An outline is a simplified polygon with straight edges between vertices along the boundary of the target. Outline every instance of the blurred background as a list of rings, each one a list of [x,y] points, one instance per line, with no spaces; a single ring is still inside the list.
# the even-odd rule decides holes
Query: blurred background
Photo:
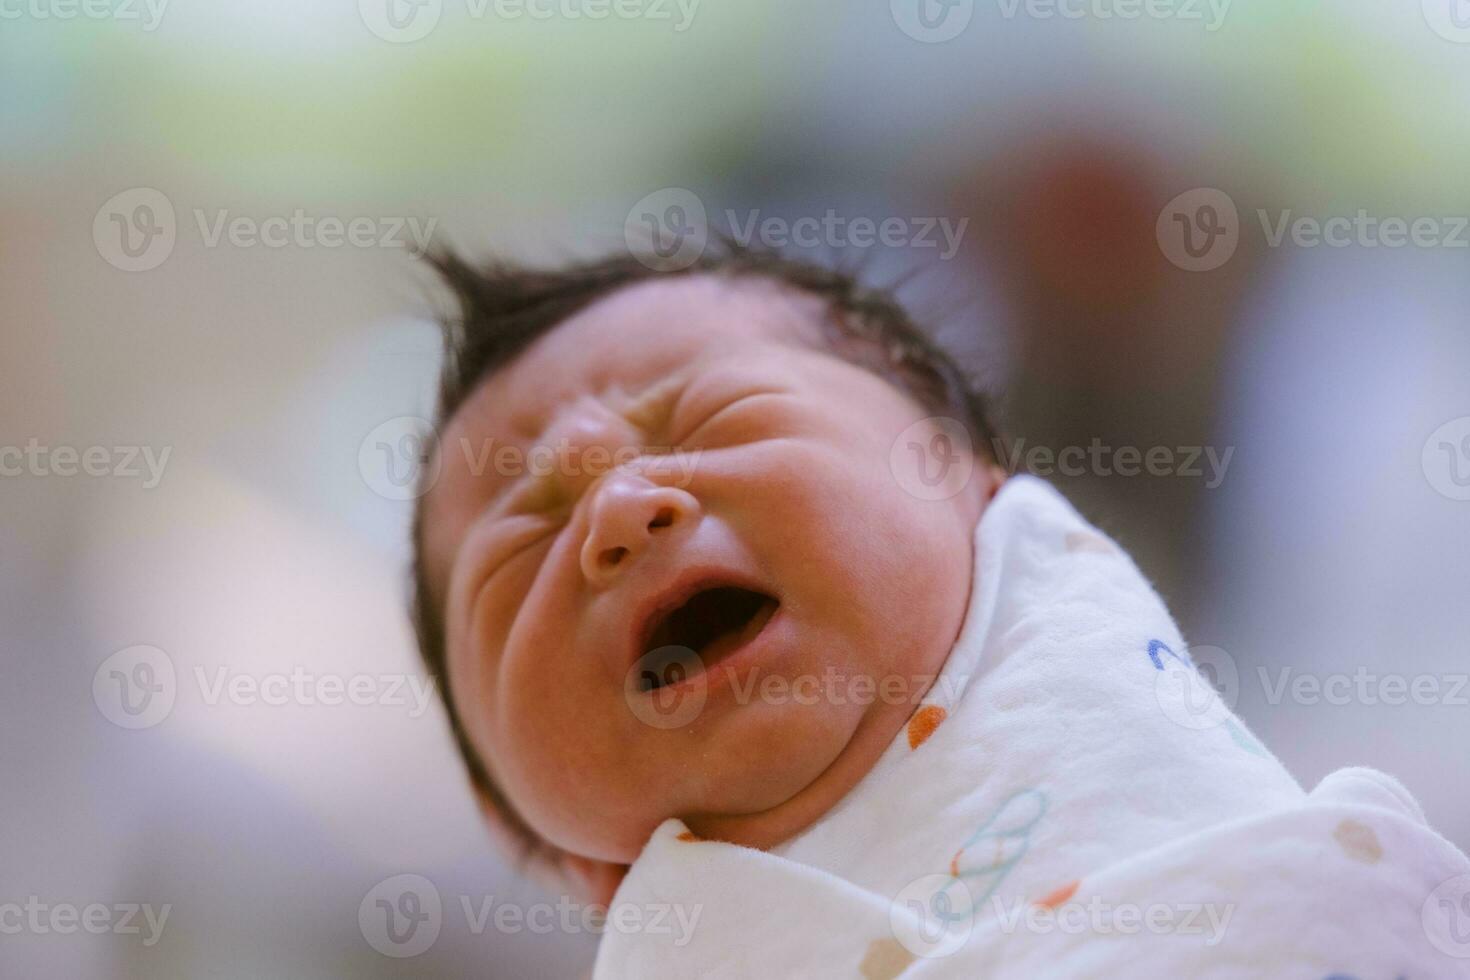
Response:
[[[1401,777],[1445,836],[1470,848],[1468,589],[1470,551],[1470,8],[1463,1],[985,0],[773,3],[766,0],[528,0],[256,0],[0,0],[0,622],[4,623],[0,721],[0,903],[35,906],[40,922],[0,936],[0,972],[9,977],[574,977],[590,968],[595,935],[486,926],[485,910],[557,901],[507,871],[477,820],[437,702],[414,698],[418,667],[405,614],[412,419],[430,414],[440,296],[415,253],[428,233],[473,254],[548,259],[616,250],[643,225],[661,234],[726,230],[827,260],[859,258],[962,349],[1002,400],[1021,464],[1047,474],[1049,453],[1089,446],[1088,465],[1048,473],[1092,519],[1122,541],[1161,590],[1244,718],[1307,787],[1341,764],[1373,765]],[[440,911],[427,947],[412,957],[372,925],[374,905],[399,875]],[[335,703],[323,682],[361,682],[360,703]]]

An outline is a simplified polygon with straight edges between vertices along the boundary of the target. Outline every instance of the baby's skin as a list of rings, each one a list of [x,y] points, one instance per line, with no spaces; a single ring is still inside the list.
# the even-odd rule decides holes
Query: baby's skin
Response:
[[[904,697],[761,698],[762,678],[932,678],[939,672],[960,630],[971,587],[973,529],[1002,477],[994,467],[979,465],[961,493],[931,501],[903,489],[918,483],[919,454],[891,453],[899,434],[932,414],[896,385],[829,352],[819,301],[766,281],[696,276],[655,280],[625,288],[571,317],[483,382],[443,428],[438,450],[443,471],[426,496],[422,543],[430,595],[445,617],[448,682],[465,730],[493,779],[532,828],[562,853],[563,868],[593,900],[605,902],[656,826],[677,816],[697,835],[765,849],[790,837],[823,815],[866,774],[909,718],[923,690],[906,689]],[[642,702],[673,693],[703,698],[697,717],[676,727],[649,724]],[[698,649],[699,659],[677,665],[660,652],[681,646]],[[513,468],[540,448],[557,465]]]

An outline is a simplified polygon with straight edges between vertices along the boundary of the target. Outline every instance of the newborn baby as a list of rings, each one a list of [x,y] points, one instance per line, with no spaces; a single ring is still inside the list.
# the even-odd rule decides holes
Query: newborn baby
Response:
[[[895,302],[838,274],[733,246],[676,272],[628,255],[554,271],[436,260],[460,300],[441,391],[437,456],[416,520],[417,629],[490,826],[536,870],[612,909],[597,976],[694,975],[974,976],[978,970],[1103,975],[1122,970],[1241,971],[1440,975],[1456,961],[1377,912],[1384,937],[1296,923],[1326,897],[1355,908],[1405,905],[1414,924],[1434,889],[1470,866],[1428,828],[1409,796],[1388,777],[1357,769],[1308,796],[1198,679],[1168,614],[1128,559],[1042,482],[1001,472],[982,399],[952,359],[920,332]],[[1080,933],[1034,920],[1102,899],[1112,908],[1197,905],[1201,929],[1123,930],[1108,916]],[[694,933],[610,928],[620,912],[675,904]]]

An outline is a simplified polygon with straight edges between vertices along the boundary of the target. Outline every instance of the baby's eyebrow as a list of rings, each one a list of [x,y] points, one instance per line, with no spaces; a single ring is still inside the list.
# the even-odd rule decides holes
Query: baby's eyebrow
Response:
[[[629,395],[618,389],[604,390],[597,398],[611,413],[625,420],[646,437],[655,437],[666,432],[683,394],[689,388],[694,372],[680,371],[659,378],[636,393]],[[553,473],[537,474],[526,471],[496,490],[486,502],[498,515],[523,510],[546,510],[551,506],[560,484]],[[548,415],[531,433],[531,445],[537,445],[549,427],[553,416]]]

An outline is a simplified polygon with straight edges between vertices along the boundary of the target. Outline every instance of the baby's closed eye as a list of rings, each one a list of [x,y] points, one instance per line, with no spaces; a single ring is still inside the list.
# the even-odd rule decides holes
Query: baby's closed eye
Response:
[[[674,446],[683,449],[695,449],[708,448],[748,437],[758,431],[764,407],[785,396],[786,392],[775,390],[750,390],[716,401],[690,413],[694,421],[685,423],[672,440]]]

